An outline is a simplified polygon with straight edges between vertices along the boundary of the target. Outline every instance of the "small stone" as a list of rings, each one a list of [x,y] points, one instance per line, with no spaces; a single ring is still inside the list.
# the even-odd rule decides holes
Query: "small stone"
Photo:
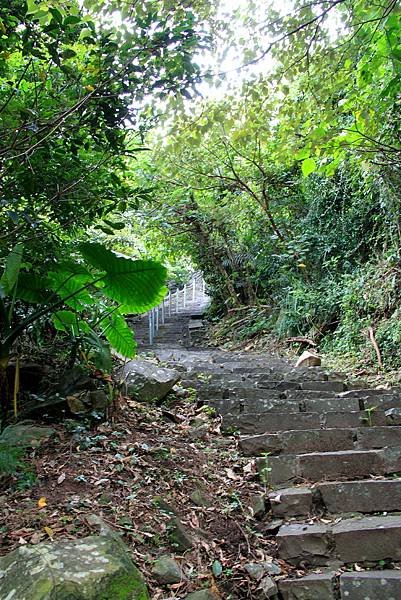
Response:
[[[210,507],[212,503],[210,499],[201,488],[196,488],[190,495],[189,497],[193,503],[197,506],[202,507]]]
[[[276,596],[278,592],[278,589],[276,584],[273,579],[269,576],[265,576],[261,581],[258,587],[258,588],[262,593],[264,598],[268,599]]]
[[[202,426],[206,424],[206,419],[198,416],[193,419],[190,422],[191,427],[197,428]]]
[[[188,437],[192,440],[205,440],[209,432],[209,426],[206,424],[201,426],[190,429],[188,433]]]
[[[321,366],[321,358],[315,353],[313,353],[309,351],[304,351],[298,359],[295,366],[298,367],[314,367]]]
[[[187,529],[183,524],[178,518],[172,518],[169,524],[169,538],[172,545],[179,550],[184,551],[194,548],[194,541]]]
[[[391,425],[401,425],[401,409],[396,407],[386,410],[385,413],[386,421]]]
[[[213,591],[209,589],[204,589],[206,590],[201,590],[194,592],[191,593],[185,597],[185,600],[219,600],[219,598]]]
[[[97,390],[89,391],[89,397],[91,410],[100,411],[105,411],[109,405],[109,398],[104,390],[99,389]]]
[[[177,515],[177,511],[176,510],[171,504],[166,501],[160,496],[156,496],[152,498],[152,504],[156,505],[160,511],[161,511],[169,515]]]
[[[266,572],[266,567],[261,563],[248,563],[244,565],[244,568],[247,572],[249,576],[253,579],[257,580],[261,579]]]
[[[250,496],[249,503],[250,501],[250,509],[252,514],[255,519],[261,519],[266,512],[266,508],[265,501],[263,496],[259,494],[255,494]]]
[[[274,519],[269,523],[267,525],[266,532],[270,533],[268,534],[273,534],[277,533],[281,526],[283,525],[284,521],[283,519]]]
[[[167,555],[163,555],[156,560],[153,567],[152,572],[155,577],[159,583],[163,585],[170,584],[178,583],[182,581],[185,577],[180,567],[174,559]]]
[[[112,505],[113,501],[113,496],[109,494],[105,493],[104,493],[98,498],[98,502],[101,506]]]
[[[266,571],[269,575],[280,575],[282,572],[282,570],[280,566],[275,563],[271,562],[272,563],[263,563],[265,567]]]
[[[89,392],[85,391],[80,392],[75,394],[66,396],[66,400],[68,404],[69,409],[73,414],[78,415],[90,412],[91,408],[90,405],[90,401]]]

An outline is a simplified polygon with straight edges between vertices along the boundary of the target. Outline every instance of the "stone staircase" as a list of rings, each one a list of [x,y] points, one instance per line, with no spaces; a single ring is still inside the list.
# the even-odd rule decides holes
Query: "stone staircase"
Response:
[[[398,476],[401,472],[401,390],[347,389],[340,374],[330,375],[320,368],[295,368],[281,360],[261,355],[195,350],[188,352],[160,349],[160,357],[179,366],[184,371],[182,384],[196,388],[200,401],[213,407],[222,417],[222,426],[225,431],[239,434],[239,447],[244,455],[255,458],[270,514],[276,525],[279,557],[294,567],[294,577],[278,578],[279,599],[285,600],[401,600],[401,480]]]
[[[203,323],[202,318],[210,299],[203,292],[203,287],[197,286],[195,295],[185,300],[183,294],[180,294],[178,303],[174,301],[170,303],[166,302],[164,313],[164,322],[162,322],[162,314],[159,306],[159,327],[153,343],[150,343],[149,336],[149,321],[148,314],[136,316],[130,319],[130,324],[134,331],[139,352],[154,351],[165,348],[187,347],[193,345],[199,330],[203,330]]]
[[[182,372],[182,385],[196,389],[199,401],[212,407],[221,415],[223,431],[239,434],[239,449],[245,456],[254,457],[268,509],[265,519],[272,520],[278,544],[278,556],[290,566],[291,576],[277,577],[278,595],[268,596],[285,600],[401,600],[401,390],[347,388],[342,375],[326,373],[322,368],[295,368],[284,360],[266,355],[195,348],[190,337],[190,322],[199,321],[207,302],[206,298],[197,296],[195,300],[171,315],[160,328],[155,344],[149,346],[147,335],[147,320],[142,318],[135,327],[140,350],[149,350]]]

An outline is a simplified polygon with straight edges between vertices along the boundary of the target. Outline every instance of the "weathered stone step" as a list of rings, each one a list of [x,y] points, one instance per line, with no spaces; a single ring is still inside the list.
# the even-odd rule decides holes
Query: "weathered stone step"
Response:
[[[360,408],[359,403],[357,399],[342,400],[340,403],[337,399],[326,399],[300,400],[302,401],[282,399],[280,391],[274,390],[254,390],[250,393],[238,393],[228,390],[217,392],[211,389],[198,395],[199,399],[207,402],[215,408],[223,416],[231,412],[238,414],[242,412],[259,414],[273,412],[311,412],[316,413],[344,411],[357,412]]]
[[[338,600],[338,580],[339,578],[339,591],[341,600],[401,600],[401,570],[373,570],[366,571],[346,572],[337,577],[335,572],[321,573],[314,573],[298,579],[286,579],[279,581],[278,585],[282,600]]]
[[[306,481],[310,482],[333,481],[337,479],[347,479],[368,478],[373,475],[386,475],[399,472],[401,468],[401,449],[397,447],[387,447],[381,450],[351,450],[332,452],[319,452],[289,455],[269,456],[258,458],[256,462],[259,473],[263,482],[275,486],[279,485]]]
[[[228,385],[237,385],[245,381],[249,381],[247,374],[221,373],[217,373],[212,373],[204,374],[200,373],[186,374],[182,381],[182,385],[187,386],[194,386],[203,387],[208,385],[223,386]]]
[[[369,479],[371,480],[340,481],[320,483],[312,487],[301,486],[281,489],[269,493],[268,498],[273,515],[280,517],[308,516],[312,514],[329,513],[333,514],[348,513],[360,513],[364,514],[386,512],[401,512],[401,479]]]
[[[319,484],[316,489],[319,494],[325,510],[331,513],[350,513],[357,512],[364,513],[401,511],[401,479],[384,479],[380,480],[368,480],[348,481],[324,483]]]
[[[395,423],[401,424],[401,402],[398,396],[390,397],[382,402],[383,409],[371,411],[365,407],[365,398],[351,397],[347,398],[329,397],[320,398],[316,397],[300,399],[291,398],[287,399],[281,390],[252,387],[224,387],[206,386],[198,391],[198,396],[201,400],[211,403],[217,401],[219,405],[214,406],[222,416],[231,412],[237,413],[244,412],[248,413],[285,412],[302,412],[327,413],[364,411],[363,419],[368,423],[376,424],[375,413],[390,411],[397,412]],[[238,400],[238,406],[231,410],[234,405],[230,403],[219,402],[227,399]],[[379,397],[376,401],[378,403],[384,397]]]
[[[234,414],[230,411],[223,415],[223,421],[222,426],[224,431],[230,431],[234,430],[242,434],[254,434],[273,433],[281,431],[314,429],[358,427],[366,425],[383,426],[387,424],[392,425],[392,418],[386,418],[385,412],[381,411],[376,411],[370,415],[368,420],[364,411],[360,411],[342,412],[342,411],[322,413],[314,412],[278,412],[250,413],[245,411],[240,414]],[[238,410],[234,400],[234,406],[233,410]],[[216,403],[216,410],[219,410],[219,405]],[[287,404],[287,410],[290,408]]]
[[[273,514],[278,517],[298,517],[310,515],[312,513],[314,506],[314,500],[316,496],[311,487],[300,486],[281,489],[269,493],[268,498],[271,509]]]
[[[311,391],[330,391],[339,393],[345,391],[347,388],[345,384],[341,381],[322,381],[306,380],[301,383],[301,389]]]
[[[381,516],[344,519],[334,525],[319,523],[296,523],[286,524],[281,527],[277,535],[280,557],[293,564],[297,565],[304,562],[311,565],[329,565],[332,561],[337,560],[344,563],[389,560],[396,561],[401,560],[401,516]]]
[[[278,582],[278,586],[282,600],[335,600],[336,596],[334,594],[336,572],[329,572],[327,573],[314,573],[298,579],[285,579]],[[353,600],[351,595],[348,600]]]
[[[285,431],[275,434],[264,434],[242,438],[240,441],[239,446],[243,454],[249,456],[256,456],[264,453],[275,454],[288,453],[292,454],[302,452],[325,452],[354,449],[355,443],[355,430],[349,429],[314,429],[312,430],[295,430]],[[401,445],[401,433],[398,445]]]
[[[224,416],[230,414],[238,415],[242,413],[251,414],[267,414],[276,412],[283,413],[287,410],[291,412],[301,412],[301,406],[297,401],[291,402],[281,399],[277,393],[273,392],[269,398],[255,400],[249,399],[243,399],[234,397],[220,398],[211,398],[206,400],[207,404],[216,410],[220,415]],[[202,397],[200,400],[205,401]]]
[[[272,455],[287,453],[291,454],[296,453],[328,452],[355,449],[380,449],[386,447],[401,446],[401,426],[387,427],[365,427],[341,429],[342,428],[286,431],[274,434],[263,434],[241,438],[239,445],[242,453],[248,456],[256,456],[267,452]]]
[[[245,434],[260,433],[282,431],[290,429],[294,430],[311,429],[319,428],[320,424],[320,415],[317,413],[294,413],[290,412],[253,413],[244,413],[240,414],[235,414],[229,413],[223,417],[223,421],[222,425],[224,431],[236,431]]]
[[[401,570],[381,570],[375,571],[371,571],[343,573],[340,578],[340,588],[341,600],[397,600],[401,599]]]

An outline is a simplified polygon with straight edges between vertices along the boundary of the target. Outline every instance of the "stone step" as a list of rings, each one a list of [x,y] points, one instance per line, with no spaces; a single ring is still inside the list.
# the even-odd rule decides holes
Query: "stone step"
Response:
[[[277,454],[288,453],[292,454],[296,453],[325,452],[345,450],[352,450],[355,446],[355,430],[349,429],[314,429],[312,430],[295,430],[285,431],[275,434],[264,434],[242,438],[240,441],[239,446],[243,454],[247,456],[256,456],[265,453],[272,455]],[[401,445],[401,431],[400,436],[399,445]]]
[[[278,586],[282,600],[334,600],[338,597],[334,593],[336,572],[329,572],[327,573],[314,573],[298,579],[284,579],[278,582]],[[351,595],[348,600],[354,600]]]
[[[283,431],[290,429],[294,430],[311,429],[316,429],[320,427],[320,414],[316,413],[298,413],[272,412],[270,413],[257,413],[227,414],[223,416],[223,421],[222,426],[224,431],[228,432],[233,431],[239,432],[243,434],[247,434]]]
[[[282,600],[337,600],[339,592],[341,600],[401,600],[401,570],[386,570],[379,570],[348,572],[344,573],[338,578],[335,572],[319,573],[314,573],[298,579],[285,579],[278,582],[278,586]]]
[[[284,517],[297,517],[310,515],[314,509],[314,500],[315,494],[311,487],[298,486],[289,488],[281,489],[269,493],[268,499],[273,515],[281,518]]]
[[[337,398],[338,396],[337,392],[327,391],[318,391],[308,390],[294,389],[284,390],[283,396],[291,400],[301,400],[319,398],[317,399],[328,398]]]
[[[381,479],[376,480],[362,480],[352,481],[330,482],[321,483],[317,486],[316,491],[320,497],[320,501],[327,512],[336,514],[341,513],[352,513],[356,512],[363,513],[388,512],[401,511],[401,479]]]
[[[220,386],[226,386],[231,387],[240,384],[245,381],[250,381],[249,376],[245,374],[223,373],[212,373],[204,375],[200,373],[186,374],[182,381],[183,386],[194,386],[203,387],[207,385]]]
[[[366,415],[364,411],[341,412],[341,411],[324,413],[286,412],[276,412],[254,413],[245,412],[234,414],[229,411],[228,413],[223,415],[223,419],[222,426],[224,431],[234,430],[242,434],[254,434],[273,433],[281,431],[293,430],[358,427],[366,425],[382,426],[392,423],[391,419],[387,419],[384,411],[375,411],[366,422]]]
[[[234,397],[220,398],[210,398],[206,400],[208,405],[215,409],[223,417],[229,414],[239,415],[240,413],[255,414],[283,413],[287,410],[294,413],[301,412],[301,406],[297,401],[291,402],[281,399],[277,393],[272,393],[269,399],[249,400],[251,399],[239,399]],[[205,399],[200,398],[204,403]]]
[[[240,388],[225,388],[206,386],[198,392],[198,397],[202,400],[208,402],[226,400],[224,399],[238,400],[238,407],[233,412],[237,414],[241,412],[251,413],[282,412],[302,412],[323,413],[352,412],[363,411],[362,417],[366,423],[377,424],[376,412],[383,413],[392,411],[397,413],[395,418],[386,420],[395,424],[401,424],[401,405],[397,399],[385,401],[385,410],[370,411],[365,409],[364,400],[360,398],[315,398],[299,400],[283,398],[283,393],[276,389]],[[231,412],[232,402],[226,404],[219,402],[219,406],[214,406],[222,416]],[[392,406],[390,402],[394,402]]]
[[[399,561],[401,557],[401,516],[380,516],[376,517],[368,517],[344,519],[335,524],[315,523],[296,523],[286,524],[281,527],[277,535],[279,550],[279,557],[293,564],[328,565],[334,561],[339,561],[344,564],[359,562],[376,562],[384,560]]]
[[[377,410],[374,413],[368,414],[364,411],[352,411],[348,412],[340,411],[326,412],[321,415],[321,424],[322,428],[341,428],[365,426],[378,426],[391,425],[394,423],[387,418],[385,412]]]
[[[399,512],[401,508],[401,479],[371,479],[369,480],[339,481],[320,483],[312,487],[300,486],[281,489],[269,493],[268,498],[273,515],[282,518],[309,516],[313,514],[323,514],[359,513],[366,514],[388,512]]]
[[[222,416],[231,412],[235,414],[242,412],[259,414],[273,412],[312,412],[316,413],[344,411],[355,412],[359,410],[359,404],[357,399],[344,400],[340,402],[337,399],[305,400],[300,401],[283,399],[280,392],[273,390],[255,390],[251,393],[243,394],[239,393],[237,394],[228,389],[224,391],[215,392],[214,390],[210,389],[197,394],[200,400],[210,403]],[[235,409],[235,402],[238,403]],[[226,398],[229,402],[225,403]],[[230,411],[233,406],[234,410]]]
[[[343,573],[340,577],[340,588],[341,600],[397,600],[401,599],[401,570],[388,570],[384,570],[357,572],[351,572]]]
[[[374,475],[386,475],[399,472],[401,468],[401,447],[387,447],[381,450],[350,450],[331,452],[319,452],[299,454],[288,454],[276,456],[269,456],[258,458],[256,463],[262,482],[275,486],[284,484],[309,481],[308,482],[334,481],[338,479],[349,479],[368,478]]]
[[[311,391],[326,391],[337,392],[337,393],[345,391],[347,389],[345,384],[341,381],[317,381],[311,380],[309,381],[303,381],[301,384],[301,389]]]
[[[327,452],[356,449],[368,450],[388,447],[401,446],[401,427],[397,426],[387,427],[365,427],[342,429],[341,428],[286,431],[275,434],[264,434],[241,438],[239,446],[243,454],[250,456],[267,453],[272,455],[286,453],[292,454],[299,453]]]

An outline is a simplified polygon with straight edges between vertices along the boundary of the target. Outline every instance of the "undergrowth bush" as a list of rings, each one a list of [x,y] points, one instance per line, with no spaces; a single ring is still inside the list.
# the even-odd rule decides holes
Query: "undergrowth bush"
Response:
[[[9,443],[3,442],[0,439],[0,478],[3,476],[11,475],[15,473],[24,466],[22,459],[25,452],[24,448],[10,445]]]

